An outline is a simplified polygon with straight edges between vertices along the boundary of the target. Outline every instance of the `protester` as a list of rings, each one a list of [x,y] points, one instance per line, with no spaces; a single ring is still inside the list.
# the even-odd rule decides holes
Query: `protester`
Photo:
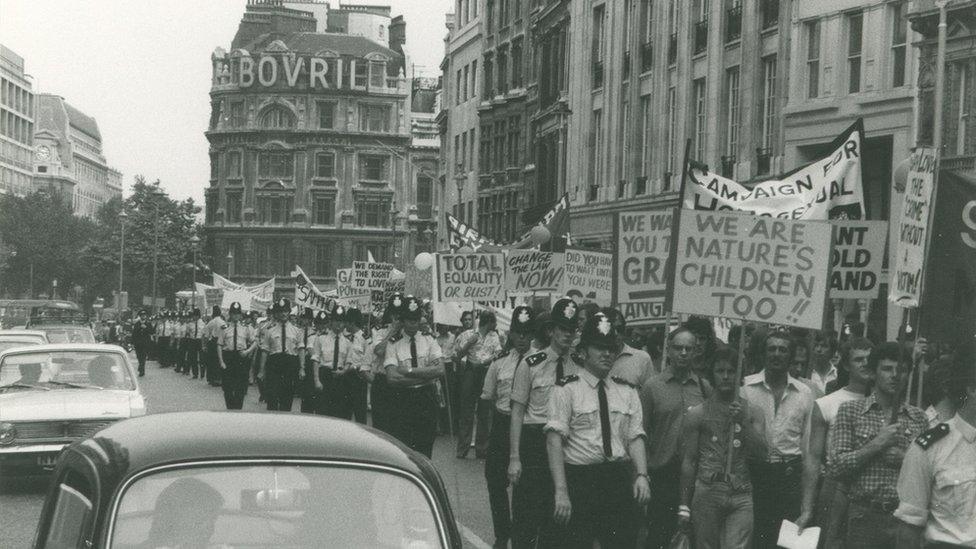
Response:
[[[713,357],[714,392],[701,404],[692,407],[685,416],[682,439],[681,502],[678,511],[678,522],[687,531],[692,524],[696,548],[701,549],[747,549],[751,543],[753,527],[753,505],[752,486],[746,460],[746,455],[765,456],[764,423],[762,412],[754,406],[738,398],[737,351],[726,346],[716,350]]]
[[[904,393],[910,369],[910,358],[897,342],[888,342],[873,349],[868,360],[868,369],[874,373],[875,381],[872,393],[864,399],[845,402],[839,407],[828,454],[827,471],[833,478],[847,482],[849,503],[846,542],[846,547],[887,549],[895,545],[898,525],[893,513],[899,505],[896,483],[908,443],[928,428],[928,419],[921,409],[904,403]]]
[[[762,411],[766,430],[764,438],[769,452],[764,458],[751,460],[750,467],[753,483],[754,509],[754,545],[757,549],[775,548],[782,519],[794,520],[799,516],[802,496],[802,453],[808,429],[807,420],[813,406],[814,398],[811,389],[787,373],[794,350],[794,342],[786,331],[772,331],[757,335],[757,348],[762,350],[761,362],[762,370],[745,378],[742,393],[743,397]]]
[[[829,394],[828,385],[837,379],[839,374],[838,368],[832,364],[830,360],[837,348],[837,342],[832,333],[819,331],[814,334],[811,357],[811,367],[809,378],[816,386],[822,394]],[[840,387],[830,387],[834,390]]]
[[[647,464],[654,495],[648,507],[648,534],[647,547],[655,549],[667,546],[677,528],[677,514],[680,497],[681,456],[678,448],[682,422],[688,409],[702,403],[711,393],[711,384],[693,370],[702,348],[696,336],[687,326],[683,325],[668,334],[668,365],[664,372],[651,378],[640,390],[640,394],[644,416],[644,427],[647,433]]]
[[[440,419],[442,425],[440,432],[444,434],[457,431],[458,389],[458,367],[455,357],[455,350],[456,336],[453,332],[452,327],[447,325],[438,323],[434,325],[437,335],[436,339],[444,354],[446,372],[444,381],[446,393],[446,405]]]
[[[553,391],[549,404],[549,418],[545,426],[548,458],[554,487],[554,517],[557,524],[547,545],[552,547],[590,549],[596,540],[602,547],[634,547],[638,525],[635,503],[643,506],[651,498],[647,475],[641,405],[636,387],[619,378],[607,380],[621,342],[609,318],[600,311],[587,317],[577,350],[582,357],[583,367],[578,374],[563,377]]]
[[[615,350],[615,358],[611,376],[615,376],[623,379],[632,385],[639,387],[646,383],[654,373],[651,357],[643,350],[632,347],[622,337],[618,337],[619,348]],[[605,308],[601,312],[610,319],[616,333],[623,335],[627,329],[625,317],[619,310],[611,308]]]
[[[458,425],[456,457],[462,460],[468,455],[473,429],[476,435],[475,448],[477,458],[482,459],[486,456],[488,442],[488,422],[491,408],[487,402],[480,402],[479,396],[483,387],[486,373],[489,365],[502,352],[502,343],[496,330],[497,324],[495,314],[489,310],[483,310],[478,314],[478,325],[460,334],[456,341],[456,349],[459,381],[458,386]]]

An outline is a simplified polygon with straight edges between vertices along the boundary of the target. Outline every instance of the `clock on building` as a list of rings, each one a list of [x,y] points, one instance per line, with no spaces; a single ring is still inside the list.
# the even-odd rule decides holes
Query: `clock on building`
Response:
[[[40,160],[46,160],[50,158],[51,152],[50,147],[43,145],[36,148],[36,157]]]

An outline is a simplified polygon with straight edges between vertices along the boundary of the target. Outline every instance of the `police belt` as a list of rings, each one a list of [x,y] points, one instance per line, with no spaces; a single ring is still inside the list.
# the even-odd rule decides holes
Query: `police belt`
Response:
[[[892,514],[898,507],[899,503],[899,499],[880,500],[876,500],[865,498],[857,498],[855,499],[850,499],[850,504],[853,505],[867,508],[887,514]]]

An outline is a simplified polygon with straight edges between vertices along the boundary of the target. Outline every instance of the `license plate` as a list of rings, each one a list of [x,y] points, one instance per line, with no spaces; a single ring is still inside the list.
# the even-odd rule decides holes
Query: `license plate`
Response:
[[[37,465],[41,467],[47,468],[51,468],[55,467],[58,459],[58,455],[47,455],[43,456],[37,456]]]

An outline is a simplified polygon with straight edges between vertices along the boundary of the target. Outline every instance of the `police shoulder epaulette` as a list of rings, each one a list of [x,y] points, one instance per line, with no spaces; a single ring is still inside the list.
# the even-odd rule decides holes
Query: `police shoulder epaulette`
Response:
[[[510,355],[511,354],[511,350],[506,350],[508,351],[503,352],[494,359],[495,360],[499,360],[504,358]]]
[[[944,437],[949,433],[950,429],[949,425],[946,423],[941,423],[924,432],[916,438],[915,443],[924,450],[926,450],[933,444]]]
[[[574,352],[570,354],[570,359],[575,363],[579,365],[583,365],[584,361],[583,355],[577,352]]]
[[[579,380],[579,376],[575,375],[569,375],[565,376],[557,382],[557,385],[562,386]]]
[[[635,384],[630,382],[620,377],[616,376],[611,376],[611,379],[615,382],[619,384],[622,384],[631,387],[635,389],[640,388]]]
[[[540,364],[546,360],[547,356],[546,352],[540,351],[540,352],[530,355],[526,357],[525,362],[531,367]]]

